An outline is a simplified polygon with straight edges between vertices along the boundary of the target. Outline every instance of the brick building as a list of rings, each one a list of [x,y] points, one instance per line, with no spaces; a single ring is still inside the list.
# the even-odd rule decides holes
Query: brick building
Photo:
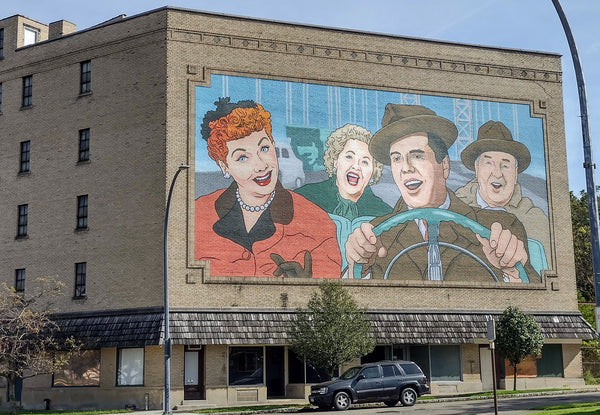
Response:
[[[72,364],[82,369],[24,380],[20,395],[26,408],[42,407],[49,398],[54,408],[146,406],[161,409],[163,398],[163,222],[169,185],[180,164],[189,164],[176,181],[171,202],[168,254],[172,341],[171,402],[180,406],[264,403],[277,399],[305,399],[309,387],[321,376],[290,351],[285,329],[296,308],[306,304],[321,278],[268,277],[230,272],[202,254],[208,236],[196,230],[208,213],[195,202],[233,183],[207,155],[200,124],[220,97],[258,102],[270,113],[280,181],[287,190],[328,179],[322,161],[327,135],[345,123],[360,125],[375,133],[380,127],[387,103],[427,107],[456,125],[457,137],[447,151],[451,173],[446,184],[454,192],[475,176],[461,161],[461,153],[478,138],[478,128],[489,120],[500,121],[511,130],[513,140],[525,143],[531,160],[519,174],[520,190],[545,218],[537,245],[530,243],[528,261],[537,273],[520,283],[469,280],[473,268],[462,269],[463,281],[431,281],[426,278],[346,279],[341,282],[368,312],[378,347],[362,360],[401,358],[416,360],[428,374],[434,394],[491,389],[490,358],[484,323],[512,304],[535,315],[546,341],[541,357],[525,362],[519,378],[520,388],[582,385],[580,343],[595,334],[577,311],[563,119],[560,57],[556,54],[451,43],[251,19],[167,7],[126,18],[122,16],[81,31],[65,20],[47,25],[19,15],[0,19],[0,178],[2,223],[0,227],[2,281],[26,293],[34,291],[37,277],[54,276],[67,286],[56,305],[56,318],[66,332],[82,339],[87,352]],[[372,192],[391,209],[400,197],[387,164]],[[343,254],[328,252],[339,268],[326,270],[340,274]],[[314,236],[330,238],[319,228]]]

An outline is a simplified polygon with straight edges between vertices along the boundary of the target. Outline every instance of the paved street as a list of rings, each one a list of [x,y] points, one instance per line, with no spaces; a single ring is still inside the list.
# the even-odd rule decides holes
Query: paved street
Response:
[[[494,415],[493,399],[466,400],[449,398],[434,402],[420,399],[414,407],[403,407],[399,404],[395,407],[388,407],[382,404],[375,404],[365,407],[352,407],[345,412],[329,411],[320,411],[315,407],[309,407],[298,409],[291,408],[277,412],[268,412],[269,415],[288,415],[292,414],[327,415],[341,414],[350,415],[380,415],[403,414],[426,415]],[[589,387],[592,392],[576,392],[572,391],[564,392],[559,391],[548,394],[507,398],[498,399],[499,414],[508,415],[523,415],[532,413],[534,408],[542,406],[578,402],[585,402],[600,401],[600,389]],[[141,415],[163,415],[161,410],[135,412]],[[198,415],[193,413],[175,409],[174,414],[179,415]],[[236,412],[232,410],[230,414]]]
[[[395,407],[380,406],[368,408],[350,408],[346,414],[351,415],[407,414],[448,415],[485,415],[494,414],[493,399],[483,399],[481,400],[454,400],[441,402],[429,403],[421,401],[413,407],[403,407],[399,405]],[[536,396],[532,396],[513,398],[503,398],[498,400],[499,414],[521,415],[531,413],[533,408],[541,406],[575,402],[581,402],[600,401],[600,392],[586,393]],[[325,412],[321,412],[316,410],[309,413],[313,414],[330,413],[331,411]]]

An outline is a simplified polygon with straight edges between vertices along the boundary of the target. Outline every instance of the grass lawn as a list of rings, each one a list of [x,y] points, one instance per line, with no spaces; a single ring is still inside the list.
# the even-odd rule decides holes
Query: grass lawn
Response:
[[[535,408],[537,412],[532,412],[529,414],[534,415],[538,414],[541,415],[568,415],[566,414],[575,415],[579,414],[586,415],[600,415],[600,402],[587,402],[585,403],[578,403],[555,405]]]

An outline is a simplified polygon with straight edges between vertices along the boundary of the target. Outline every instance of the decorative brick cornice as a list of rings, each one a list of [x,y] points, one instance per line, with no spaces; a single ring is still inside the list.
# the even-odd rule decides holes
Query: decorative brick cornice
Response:
[[[286,42],[279,40],[244,37],[207,32],[187,31],[176,29],[171,29],[168,36],[170,40],[207,44],[213,46],[297,55],[309,56],[323,58],[396,66],[409,67],[427,70],[432,70],[474,74],[486,76],[561,83],[562,72],[557,71],[544,71],[534,68],[482,64],[482,63],[417,56],[387,53],[369,50],[349,49],[331,46],[292,42]]]

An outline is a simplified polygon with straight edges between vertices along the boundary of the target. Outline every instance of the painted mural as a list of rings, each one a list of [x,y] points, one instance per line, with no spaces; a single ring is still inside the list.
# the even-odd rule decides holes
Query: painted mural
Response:
[[[541,282],[541,270],[549,268],[550,243],[542,119],[530,116],[529,105],[285,81],[213,74],[208,85],[195,87],[195,259],[210,261],[210,275],[318,278],[346,278],[514,283]]]

